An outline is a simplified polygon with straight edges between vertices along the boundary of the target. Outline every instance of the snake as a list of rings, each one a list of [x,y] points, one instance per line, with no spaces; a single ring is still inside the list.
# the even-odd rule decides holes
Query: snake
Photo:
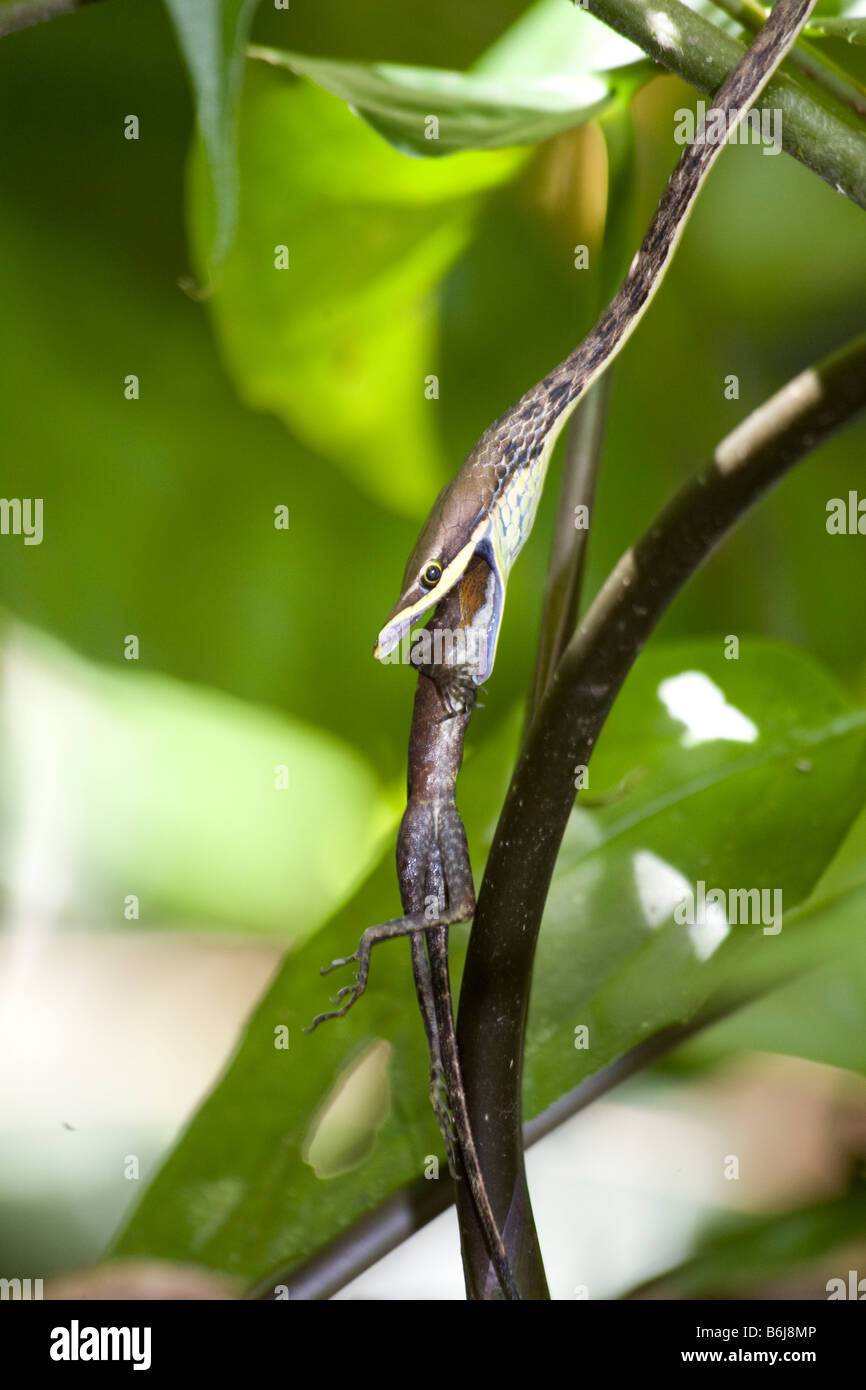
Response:
[[[491,1262],[491,1277],[508,1301],[521,1298],[500,1225],[491,1209],[472,1134],[456,1042],[448,969],[448,927],[472,918],[476,903],[466,835],[456,804],[456,783],[462,760],[464,735],[480,689],[493,670],[510,570],[532,531],[555,443],[574,410],[628,342],[656,294],[672,260],[698,196],[715,161],[794,44],[817,0],[778,0],[760,30],[718,90],[670,176],[649,227],[614,298],[579,346],[484,431],[457,473],[440,492],[408,558],[399,597],[378,634],[373,656],[387,661],[419,621],[435,609],[423,633],[440,641],[439,659],[408,656],[419,675],[410,736],[406,806],[397,839],[397,870],[404,916],[365,929],[356,951],[323,967],[323,974],[353,962],[356,980],[338,991],[331,1011],[317,1015],[306,1032],[327,1020],[344,1016],[366,990],[372,947],[384,940],[410,935],[416,989],[431,1055],[430,1093],[453,1173],[466,1175]],[[707,119],[726,133],[722,139],[708,134]]]
[[[713,164],[792,46],[816,0],[778,0],[760,31],[719,89],[671,175],[649,227],[624,280],[605,311],[578,347],[494,422],[479,439],[454,478],[448,482],[436,500],[407,562],[401,594],[378,636],[373,656],[385,660],[416,621],[462,579],[474,554],[483,555],[492,571],[492,608],[486,634],[485,654],[472,675],[477,684],[486,680],[493,668],[509,573],[532,529],[552,452],[563,427],[587,391],[610,366],[634,332],[655,295],[674,256],[699,193]],[[725,141],[707,134],[707,122],[714,112],[724,116]]]

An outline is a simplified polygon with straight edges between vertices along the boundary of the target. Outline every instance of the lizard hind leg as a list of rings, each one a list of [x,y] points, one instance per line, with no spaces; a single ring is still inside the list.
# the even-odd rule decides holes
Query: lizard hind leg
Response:
[[[446,900],[454,922],[468,921],[474,914],[476,904],[473,878],[465,828],[455,803],[451,802],[441,807],[439,812],[438,839],[444,873]]]
[[[309,1034],[321,1023],[332,1019],[344,1017],[365,991],[368,982],[371,951],[379,942],[426,931],[432,926],[429,918],[424,911],[412,913],[378,924],[365,930],[360,939],[357,950],[352,955],[334,960],[320,971],[324,975],[335,969],[353,962],[357,964],[354,983],[341,988],[334,1000],[340,1007],[316,1016],[304,1032]],[[452,922],[458,919],[449,911],[442,915],[448,921]]]

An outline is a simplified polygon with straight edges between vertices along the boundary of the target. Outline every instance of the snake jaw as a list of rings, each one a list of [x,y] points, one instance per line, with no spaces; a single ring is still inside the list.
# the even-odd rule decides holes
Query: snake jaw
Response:
[[[390,614],[378,636],[373,652],[375,658],[382,661],[388,658],[414,623],[444,598],[461,580],[479,543],[481,537],[473,532],[469,539],[457,552],[451,561],[445,566],[440,579],[434,588],[424,588],[417,579],[407,587]]]

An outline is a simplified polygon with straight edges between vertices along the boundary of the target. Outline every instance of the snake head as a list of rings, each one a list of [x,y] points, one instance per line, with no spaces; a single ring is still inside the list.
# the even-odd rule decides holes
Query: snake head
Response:
[[[476,490],[469,491],[463,482],[463,470],[441,492],[410,556],[404,576],[401,594],[379,634],[373,654],[379,661],[387,658],[416,621],[437,604],[460,582],[476,551],[483,542],[489,525],[486,510],[480,507]]]

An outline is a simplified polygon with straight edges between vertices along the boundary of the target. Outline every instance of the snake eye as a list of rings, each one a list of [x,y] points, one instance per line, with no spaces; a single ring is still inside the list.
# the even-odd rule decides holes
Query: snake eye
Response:
[[[428,590],[434,588],[439,582],[441,578],[443,570],[439,561],[432,561],[427,564],[422,573],[419,581],[422,588]]]

